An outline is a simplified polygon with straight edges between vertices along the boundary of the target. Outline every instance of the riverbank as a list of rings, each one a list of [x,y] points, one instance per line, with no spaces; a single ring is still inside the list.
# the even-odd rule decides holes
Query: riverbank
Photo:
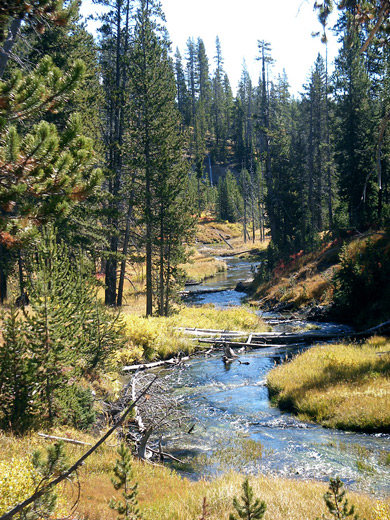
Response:
[[[198,520],[202,513],[202,504],[205,496],[209,513],[207,520],[217,520],[227,517],[232,511],[232,500],[234,496],[242,496],[241,485],[245,477],[237,473],[230,473],[215,479],[192,482],[163,467],[150,465],[133,459],[133,482],[138,482],[138,500],[143,520]],[[323,499],[328,484],[310,481],[300,481],[262,476],[249,478],[255,496],[266,502],[267,510],[264,519],[281,520],[300,520],[321,517],[326,511]],[[89,458],[79,472],[81,492],[76,515],[81,520],[114,520],[118,514],[107,506],[110,498],[119,496],[112,486],[110,479],[117,455],[115,448],[110,446],[117,443],[112,439]],[[9,476],[8,482],[0,479],[0,513],[4,512],[2,508],[4,498],[13,482],[12,471],[16,472],[21,467],[28,468],[28,462],[33,451],[47,446],[47,442],[32,434],[26,438],[0,437],[0,460],[8,464]],[[359,515],[367,520],[388,520],[390,516],[380,513],[381,510],[389,510],[389,505],[364,495],[348,492],[349,502],[354,504]],[[60,489],[60,514],[65,515],[68,507],[75,501],[74,488],[69,484]],[[84,453],[85,447],[66,444],[66,451],[71,463]],[[76,434],[82,441],[91,443],[96,440],[92,436],[73,431],[54,430],[57,435],[74,437]],[[14,502],[24,499],[30,491],[26,481],[14,491]],[[20,479],[19,473],[15,478]],[[59,516],[54,514],[53,519]]]
[[[267,381],[270,397],[281,409],[295,414],[302,420],[316,422],[327,427],[353,431],[390,433],[390,339],[375,337],[361,345],[346,344],[315,346],[296,357],[291,361],[275,368],[268,374]]]
[[[359,330],[367,329],[390,319],[390,237],[384,232],[369,232],[365,234],[351,234],[333,239],[327,236],[322,237],[322,243],[315,251],[308,253],[302,251],[285,260],[280,260],[270,273],[265,268],[260,270],[251,287],[251,301],[264,310],[301,312],[303,316],[323,321],[338,321],[351,324]]]
[[[220,309],[210,305],[202,305],[204,306],[182,307],[174,314],[168,317],[151,317],[147,318],[124,312],[123,319],[126,337],[129,339],[122,349],[113,352],[107,364],[111,370],[120,371],[123,366],[143,362],[167,359],[179,353],[190,354],[196,349],[209,349],[198,345],[177,328],[182,327],[227,330],[237,330],[251,332],[263,332],[269,330],[269,326],[254,312],[248,308],[242,307],[230,307],[226,309]]]

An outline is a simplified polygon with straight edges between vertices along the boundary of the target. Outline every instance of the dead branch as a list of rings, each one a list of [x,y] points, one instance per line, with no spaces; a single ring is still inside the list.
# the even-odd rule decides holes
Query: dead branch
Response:
[[[165,365],[172,366],[178,365],[184,361],[187,361],[191,358],[187,357],[181,357],[183,358],[177,357],[173,358],[156,362],[126,366],[122,368],[122,371],[129,372],[133,371],[137,371],[149,369]]]
[[[92,444],[90,443],[77,440],[68,438],[59,437],[45,434],[41,433],[38,433],[38,436],[42,437],[46,439],[53,440],[58,440],[78,445],[85,445],[92,446]]]

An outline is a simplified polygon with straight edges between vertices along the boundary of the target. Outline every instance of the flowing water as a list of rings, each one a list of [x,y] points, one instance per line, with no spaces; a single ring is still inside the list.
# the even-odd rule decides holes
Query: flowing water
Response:
[[[369,435],[330,430],[298,420],[288,413],[284,413],[270,404],[265,383],[267,374],[274,366],[275,358],[289,354],[290,348],[278,349],[272,347],[258,351],[252,351],[240,355],[241,364],[236,361],[228,366],[223,363],[220,352],[208,358],[196,357],[182,368],[172,371],[171,378],[175,393],[180,399],[184,408],[193,416],[193,426],[191,433],[171,432],[164,436],[164,443],[177,455],[188,460],[188,467],[182,473],[194,478],[231,468],[250,473],[268,473],[299,478],[311,478],[327,480],[331,477],[338,476],[353,488],[379,495],[390,492],[390,436],[385,434]],[[236,282],[251,277],[251,264],[242,260],[228,259],[230,269],[215,279],[209,280],[201,287],[193,287],[189,305],[212,303],[222,307],[231,304],[240,304],[243,295],[230,289]],[[214,289],[225,289],[221,292],[197,295],[196,291],[205,288]],[[331,324],[317,324],[324,330],[340,329],[340,325]],[[304,327],[306,323],[299,321],[287,324],[290,327]],[[287,327],[281,323],[279,330]],[[168,372],[160,371],[161,375]]]

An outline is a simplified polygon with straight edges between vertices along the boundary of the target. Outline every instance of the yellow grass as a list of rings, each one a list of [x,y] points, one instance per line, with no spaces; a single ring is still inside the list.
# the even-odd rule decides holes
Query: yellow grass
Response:
[[[226,271],[227,267],[226,263],[211,256],[202,254],[197,251],[193,251],[189,262],[180,267],[185,271],[188,280],[200,282],[208,278],[215,276],[217,273]]]
[[[196,307],[183,307],[175,314],[169,317],[151,317],[147,318],[131,314],[125,314],[124,319],[128,341],[127,345],[122,349],[115,352],[111,355],[108,366],[115,370],[119,370],[124,366],[139,362],[143,360],[165,359],[174,355],[180,351],[191,353],[195,347],[195,343],[176,328],[181,327],[207,328],[227,330],[258,331],[269,330],[262,319],[249,309],[242,307],[234,307],[227,309],[217,309],[212,304]]]
[[[358,431],[373,431],[390,432],[390,341],[385,338],[373,338],[362,345],[346,344],[316,346],[296,357],[292,362],[279,366],[270,372],[268,378],[268,386],[270,393],[281,408],[291,410],[303,419],[313,420],[328,427]]]
[[[133,464],[134,479],[139,485],[138,501],[144,520],[196,520],[200,519],[203,497],[206,497],[211,520],[227,519],[232,511],[232,497],[241,495],[241,487],[244,477],[236,473],[228,473],[217,479],[192,482],[163,467],[157,467],[134,460]],[[264,520],[312,520],[326,512],[322,496],[327,488],[327,484],[310,481],[302,481],[260,476],[249,478],[255,495],[267,503],[267,511]],[[88,459],[79,472],[81,487],[81,496],[77,511],[77,518],[84,520],[114,520],[117,516],[116,512],[109,509],[108,502],[112,496],[120,496],[114,490],[110,481],[111,471],[117,457],[115,447],[109,447],[117,442],[115,438],[108,441],[109,445],[102,448]],[[48,445],[47,442],[33,435],[22,439],[0,436],[0,461],[10,461],[13,456],[28,459],[34,449]],[[348,493],[349,502],[355,504],[358,513],[367,520],[388,520],[389,502],[380,502],[363,495]],[[67,444],[66,449],[71,463],[83,454],[86,448]],[[69,436],[93,442],[95,438],[73,431],[56,430],[52,433],[62,436]],[[70,507],[75,496],[71,486],[67,486],[60,492]]]
[[[259,316],[249,309],[245,307],[232,307],[225,309],[218,309],[211,304],[197,307],[183,307],[178,314],[173,315],[169,318],[169,322],[174,326],[210,329],[254,331],[259,332],[269,330],[269,328]]]

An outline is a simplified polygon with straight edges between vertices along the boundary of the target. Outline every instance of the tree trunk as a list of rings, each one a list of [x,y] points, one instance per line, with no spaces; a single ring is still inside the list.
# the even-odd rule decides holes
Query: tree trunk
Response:
[[[15,45],[19,30],[22,20],[23,19],[19,17],[12,20],[9,30],[8,35],[3,47],[0,52],[0,79],[3,77],[10,54],[13,47]]]

